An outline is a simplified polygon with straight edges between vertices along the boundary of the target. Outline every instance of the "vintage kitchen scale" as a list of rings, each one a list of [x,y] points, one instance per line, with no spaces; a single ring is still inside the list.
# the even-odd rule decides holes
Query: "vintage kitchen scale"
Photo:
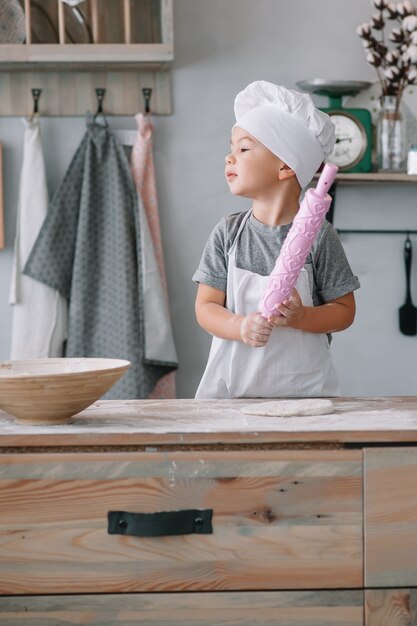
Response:
[[[342,98],[346,96],[353,96],[370,86],[371,82],[359,81],[314,79],[298,82],[297,86],[303,91],[329,97],[329,106],[321,109],[330,115],[336,127],[336,142],[333,150],[327,161],[336,164],[341,172],[370,172],[372,165],[372,126],[371,113],[367,109],[342,107]]]

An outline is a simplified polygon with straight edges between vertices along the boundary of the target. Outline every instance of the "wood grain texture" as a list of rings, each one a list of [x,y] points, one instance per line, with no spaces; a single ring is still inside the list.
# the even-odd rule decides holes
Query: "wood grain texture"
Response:
[[[46,358],[42,359],[6,361],[0,363],[0,407],[14,415],[18,420],[35,424],[64,423],[72,416],[102,396],[116,382],[121,378],[131,365],[130,361],[117,359],[75,358]]]
[[[131,594],[127,597],[118,595],[36,597],[0,598],[0,623],[4,626],[70,626],[82,624],[93,626],[169,626],[245,626],[270,626],[274,624],[281,626],[363,626],[363,592],[357,591],[316,592],[271,592],[167,594]]]
[[[1,455],[0,460],[0,594],[92,593],[108,592],[268,589],[359,588],[363,585],[362,534],[362,458],[361,451],[235,452],[119,453]],[[213,508],[213,534],[146,538],[107,534],[107,511],[147,512]]]
[[[163,72],[120,70],[84,72],[61,72],[56,70],[49,72],[0,72],[0,91],[2,98],[0,105],[0,115],[29,115],[34,107],[30,88],[35,87],[42,89],[42,95],[39,105],[41,116],[60,116],[85,115],[87,111],[95,112],[97,108],[96,87],[106,88],[104,110],[107,115],[134,115],[139,112],[144,112],[144,100],[142,92],[143,86],[152,88],[151,110],[154,115],[163,115],[172,113],[170,78],[169,72]]]
[[[65,20],[64,3],[58,0],[57,4],[58,10],[58,21],[59,39],[59,43],[61,44],[65,44],[66,42],[65,24]]]
[[[165,68],[173,61],[173,46],[169,44],[127,44],[117,43],[111,44],[100,43],[96,44],[33,44],[28,45],[4,44],[0,45],[0,68],[6,70],[12,67],[16,70],[25,69],[33,63],[43,64],[40,69],[48,70],[59,66],[61,70],[70,69],[76,64],[79,70],[83,71],[83,66],[93,66],[100,63],[111,64],[131,64],[132,69],[144,67],[150,64],[150,69]]]
[[[173,44],[173,22],[165,24],[165,14],[161,7],[162,1],[155,2],[155,0],[131,0],[132,43],[156,43]],[[169,38],[163,39],[164,30],[166,26],[169,28]],[[170,4],[172,13],[172,0],[168,0],[168,4]]]
[[[168,44],[173,44],[173,35],[174,31],[173,24],[173,4],[172,0],[161,0],[161,20],[162,42]]]
[[[12,417],[0,412],[0,448],[6,446],[23,446],[145,445],[150,446],[202,444],[211,445],[280,443],[287,442],[297,443],[304,442],[311,444],[325,442],[359,443],[374,442],[417,442],[417,397],[405,397],[359,398],[334,398],[336,411],[333,415],[285,418],[244,415],[240,408],[256,400],[133,400],[99,401],[73,418],[70,424],[52,427],[27,427],[16,424]]]
[[[100,43],[99,17],[99,13],[98,0],[90,0],[91,6],[91,19],[92,27],[93,43],[95,44]]]
[[[124,0],[99,0],[99,26],[101,41],[104,44],[119,44],[124,43]]]
[[[417,585],[417,448],[365,449],[364,458],[365,568],[365,581],[367,587],[413,587]]]
[[[30,0],[24,0],[25,22],[26,43],[27,45],[31,44],[32,40],[31,23],[31,4]]]
[[[126,44],[130,44],[132,40],[132,35],[131,12],[131,0],[123,0],[123,6],[124,28],[124,41]]]
[[[339,173],[336,177],[336,182],[341,183],[351,183],[355,184],[362,183],[377,183],[381,182],[390,183],[417,183],[417,175],[410,175],[405,173],[383,172],[374,172],[372,173]],[[318,179],[320,174],[316,174],[313,179]]]
[[[68,43],[73,45],[67,47],[67,51],[75,61],[80,60],[81,45],[89,40],[85,31],[91,32],[94,44],[127,44],[134,43],[153,44],[168,43],[172,50],[173,36],[173,11],[172,0],[91,0],[83,3],[81,10],[87,26],[84,30],[84,37],[79,37],[69,25],[76,19],[69,8],[65,11],[60,0],[41,0],[41,4],[32,0],[20,0],[25,4],[26,22],[26,43],[8,46],[0,45],[0,63],[6,49],[11,62],[19,63],[22,55],[34,44],[32,52],[39,50],[43,53],[42,44]],[[49,31],[39,27],[46,19],[50,25]],[[130,30],[130,24],[132,27],[131,36],[126,36]],[[51,48],[53,54],[55,49]]]
[[[385,589],[383,590],[365,590],[365,626],[417,626],[417,589]]]

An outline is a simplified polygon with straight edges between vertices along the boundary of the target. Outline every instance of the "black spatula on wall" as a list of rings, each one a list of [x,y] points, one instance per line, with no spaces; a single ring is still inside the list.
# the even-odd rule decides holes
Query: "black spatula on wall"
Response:
[[[417,334],[417,308],[413,305],[411,297],[410,280],[411,274],[412,252],[412,245],[408,233],[404,245],[404,255],[406,278],[406,299],[404,305],[399,308],[399,322],[400,330],[403,334],[412,336]]]

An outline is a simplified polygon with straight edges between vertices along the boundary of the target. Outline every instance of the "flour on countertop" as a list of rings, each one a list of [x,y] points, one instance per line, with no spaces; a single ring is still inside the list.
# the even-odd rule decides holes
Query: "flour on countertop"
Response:
[[[329,414],[333,413],[335,408],[333,402],[330,400],[318,398],[309,398],[305,399],[283,400],[277,400],[249,405],[242,407],[241,411],[246,414],[253,415],[260,415],[281,417],[290,416],[311,416]]]

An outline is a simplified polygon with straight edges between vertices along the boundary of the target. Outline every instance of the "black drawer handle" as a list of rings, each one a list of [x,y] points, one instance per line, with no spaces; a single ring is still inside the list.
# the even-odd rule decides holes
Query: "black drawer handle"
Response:
[[[135,513],[123,511],[108,511],[108,534],[132,535],[142,537],[195,534],[213,534],[212,521],[213,509],[205,510],[185,510],[150,513]]]

